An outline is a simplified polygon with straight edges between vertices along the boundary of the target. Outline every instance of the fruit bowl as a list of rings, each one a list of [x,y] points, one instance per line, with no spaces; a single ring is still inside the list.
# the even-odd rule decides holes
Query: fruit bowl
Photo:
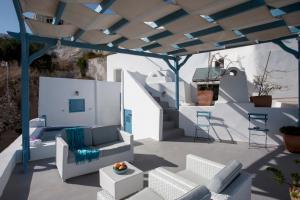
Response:
[[[117,174],[125,174],[128,170],[127,166],[125,162],[118,162],[117,164],[116,162],[113,166],[113,171]]]

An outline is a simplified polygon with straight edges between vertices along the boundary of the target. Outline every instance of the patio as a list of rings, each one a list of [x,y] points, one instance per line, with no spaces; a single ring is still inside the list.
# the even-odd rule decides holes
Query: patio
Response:
[[[267,149],[261,148],[256,148],[248,149],[248,143],[242,143],[232,144],[213,142],[215,143],[207,143],[203,141],[198,141],[194,143],[192,138],[185,137],[170,141],[157,142],[151,139],[140,140],[135,142],[135,158],[134,165],[146,172],[159,166],[163,166],[173,171],[178,171],[184,168],[185,158],[185,154],[193,154],[222,163],[225,163],[233,159],[237,159],[243,163],[243,168],[248,172],[254,174],[252,190],[252,200],[288,199],[287,188],[279,185],[273,181],[265,170],[266,166],[271,165],[278,166],[288,173],[294,170],[294,166],[292,164],[293,160],[297,158],[297,154],[291,154],[287,152],[281,147],[271,148]],[[28,174],[24,175],[21,164],[17,164],[0,200],[38,199],[40,200],[61,199],[95,199],[97,191],[100,189],[99,182],[99,174],[95,173],[73,178],[64,183],[61,179],[59,175],[53,159],[46,159],[38,161],[30,162],[30,169]],[[146,185],[147,175],[145,175],[144,180]]]
[[[99,79],[76,82],[76,87],[66,87],[67,84],[75,85],[67,80],[52,80],[56,85],[40,80],[40,102],[44,107],[39,107],[39,117],[45,124],[40,127],[73,126],[87,126],[88,134],[80,127],[80,136],[88,141],[81,140],[81,147],[96,147],[98,154],[96,161],[107,166],[121,160],[132,161],[132,142],[134,147],[134,159],[133,164],[144,172],[144,187],[148,184],[147,172],[158,167],[165,167],[174,172],[185,169],[185,155],[192,154],[223,164],[233,160],[241,161],[245,171],[253,175],[252,196],[253,200],[289,199],[287,187],[279,185],[272,180],[270,174],[265,170],[267,166],[275,166],[283,170],[287,175],[294,171],[293,160],[300,156],[284,150],[279,127],[289,125],[300,125],[299,116],[299,107],[289,108],[279,107],[257,108],[249,101],[248,80],[242,68],[231,75],[228,67],[220,80],[220,98],[216,100],[216,104],[210,103],[206,105],[193,104],[182,96],[184,69],[192,66],[191,62],[197,53],[207,55],[210,62],[210,52],[271,43],[292,57],[299,67],[300,30],[299,21],[293,19],[294,13],[299,14],[300,1],[245,1],[235,0],[227,4],[220,1],[209,3],[202,1],[183,1],[137,0],[125,1],[105,0],[97,1],[96,7],[90,5],[93,1],[45,0],[41,2],[34,0],[13,0],[19,24],[20,32],[7,32],[11,37],[21,40],[22,92],[21,98],[22,128],[22,144],[21,136],[3,157],[6,161],[2,171],[6,186],[0,200],[21,199],[43,200],[62,199],[95,199],[100,188],[99,181],[99,173],[86,174],[103,167],[90,162],[80,165],[76,162],[69,162],[68,150],[84,150],[77,148],[69,148],[62,136],[52,140],[51,149],[56,155],[47,155],[46,159],[31,161],[37,159],[30,142],[36,142],[30,131],[29,84],[30,64],[51,49],[63,46],[115,53],[160,60],[174,76],[170,84],[172,89],[171,102],[173,106],[169,107],[169,102],[161,101],[168,88],[163,91],[157,90],[160,96],[154,95],[146,89],[146,82],[139,80],[139,71],[134,72],[122,68],[120,74],[122,84],[115,83],[114,90],[111,89],[113,83],[100,83]],[[240,168],[234,168],[219,181],[219,170],[202,168],[197,165],[199,172],[213,174],[219,184],[228,189],[229,182],[237,189],[242,183],[232,181]],[[117,141],[128,149],[117,153],[130,153],[131,159],[101,155],[100,159],[107,159],[108,163],[99,161],[99,154],[105,151],[104,143],[109,147]],[[213,129],[212,138],[214,142],[198,140],[194,143],[195,127],[204,127],[198,121],[198,115],[202,112],[210,113],[206,117],[209,123],[203,125],[209,128],[203,132],[211,138],[209,131]],[[98,132],[94,129],[119,124],[128,136],[123,138],[118,136],[114,140],[104,142],[106,133],[113,137],[116,132],[108,133],[108,131]],[[250,134],[248,130],[264,131],[266,148],[257,146],[249,148]],[[98,114],[107,119],[114,117],[110,108],[108,115],[101,111],[111,106],[116,109],[116,117],[108,122],[98,121]],[[29,47],[30,42],[45,45],[33,54]],[[297,51],[282,41],[296,39]],[[115,59],[120,61],[122,66],[135,66],[126,59]],[[190,192],[184,184],[175,186],[186,194]],[[264,116],[264,123],[251,121],[249,113],[254,115],[253,119],[263,120],[259,116]],[[106,150],[110,156],[116,154],[114,148]],[[62,176],[63,172],[71,172],[69,176]],[[271,141],[267,142],[269,128]],[[238,86],[236,90],[230,90],[231,86]],[[98,93],[103,106],[99,105]],[[139,68],[147,68],[142,63]],[[188,85],[192,87],[192,81],[188,81]],[[42,153],[36,147],[35,152]],[[239,193],[247,199],[245,193]],[[300,81],[298,76],[298,90]]]

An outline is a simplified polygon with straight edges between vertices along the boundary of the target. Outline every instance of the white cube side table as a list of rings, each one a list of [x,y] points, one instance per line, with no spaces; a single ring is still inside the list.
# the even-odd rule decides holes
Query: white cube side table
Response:
[[[143,172],[134,166],[127,162],[125,162],[127,166],[128,170],[127,173],[120,175],[116,174],[113,170],[113,166],[112,165],[102,168],[99,170],[100,186],[110,194],[116,199],[118,200],[128,196],[142,189],[143,189]]]

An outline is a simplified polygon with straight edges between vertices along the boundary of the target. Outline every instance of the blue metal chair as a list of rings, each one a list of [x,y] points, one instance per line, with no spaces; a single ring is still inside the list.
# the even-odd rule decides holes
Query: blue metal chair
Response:
[[[211,124],[210,123],[211,116],[211,112],[207,111],[197,111],[196,114],[197,119],[197,123],[195,127],[195,132],[194,141],[195,143],[196,138],[205,138],[203,137],[199,137],[197,136],[198,130],[205,131],[207,134],[207,138],[204,139],[209,139],[210,141],[210,137],[209,133]],[[208,122],[206,123],[201,123],[204,121],[200,119],[204,119]]]
[[[248,113],[248,117],[249,123],[248,127],[249,133],[249,140],[248,144],[250,148],[252,144],[257,145],[257,143],[251,143],[251,137],[252,135],[261,136],[265,136],[265,148],[267,148],[267,141],[269,129],[267,128],[268,114],[264,113]],[[252,122],[256,122],[255,121],[259,122],[263,122],[263,126],[254,126],[253,127]],[[262,133],[264,134],[261,134]]]

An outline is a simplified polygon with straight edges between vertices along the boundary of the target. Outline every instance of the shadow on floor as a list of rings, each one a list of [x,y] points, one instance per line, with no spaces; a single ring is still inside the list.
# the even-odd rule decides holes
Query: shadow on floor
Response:
[[[184,137],[169,139],[163,141],[166,142],[183,142],[202,143],[211,144],[216,142],[220,143],[233,144],[237,144],[237,142],[232,140],[217,140],[211,137],[209,138],[197,137],[194,141],[194,137],[184,136]]]
[[[183,137],[170,138],[162,141],[165,142],[184,142],[199,143],[213,143],[216,141],[212,138],[208,139],[208,138],[197,137],[195,141],[194,138],[194,137],[187,136],[183,136]]]
[[[24,173],[23,165],[21,164],[17,164],[15,168],[12,173],[12,174],[0,199],[2,200],[6,199],[23,200],[28,199],[30,191],[32,179],[34,173],[42,173],[55,168],[54,159],[43,159],[45,160],[33,161],[29,163],[29,164],[27,173]],[[12,195],[13,193],[13,197],[12,199]]]
[[[66,183],[71,184],[87,186],[96,187],[100,187],[99,178],[99,174],[98,172],[94,172],[94,173],[87,174],[80,176],[68,179],[67,181],[66,179]]]
[[[148,171],[154,169],[158,167],[178,167],[178,165],[172,164],[174,163],[168,161],[163,158],[156,155],[150,154],[135,154],[135,159],[133,163],[136,167],[143,171]]]
[[[280,197],[280,199],[289,199],[288,189],[288,185],[279,185],[271,178],[271,174],[266,171],[266,168],[269,166],[276,167],[282,170],[286,177],[289,182],[290,180],[290,173],[299,171],[299,167],[298,169],[297,166],[293,166],[293,159],[300,159],[300,154],[292,154],[285,151],[284,146],[279,146],[274,149],[268,149],[269,153],[260,159],[256,161],[248,167],[246,169],[249,173],[253,173],[255,175],[253,179],[253,184],[252,184],[255,188],[252,187],[252,194],[257,195],[268,197],[276,198]]]

